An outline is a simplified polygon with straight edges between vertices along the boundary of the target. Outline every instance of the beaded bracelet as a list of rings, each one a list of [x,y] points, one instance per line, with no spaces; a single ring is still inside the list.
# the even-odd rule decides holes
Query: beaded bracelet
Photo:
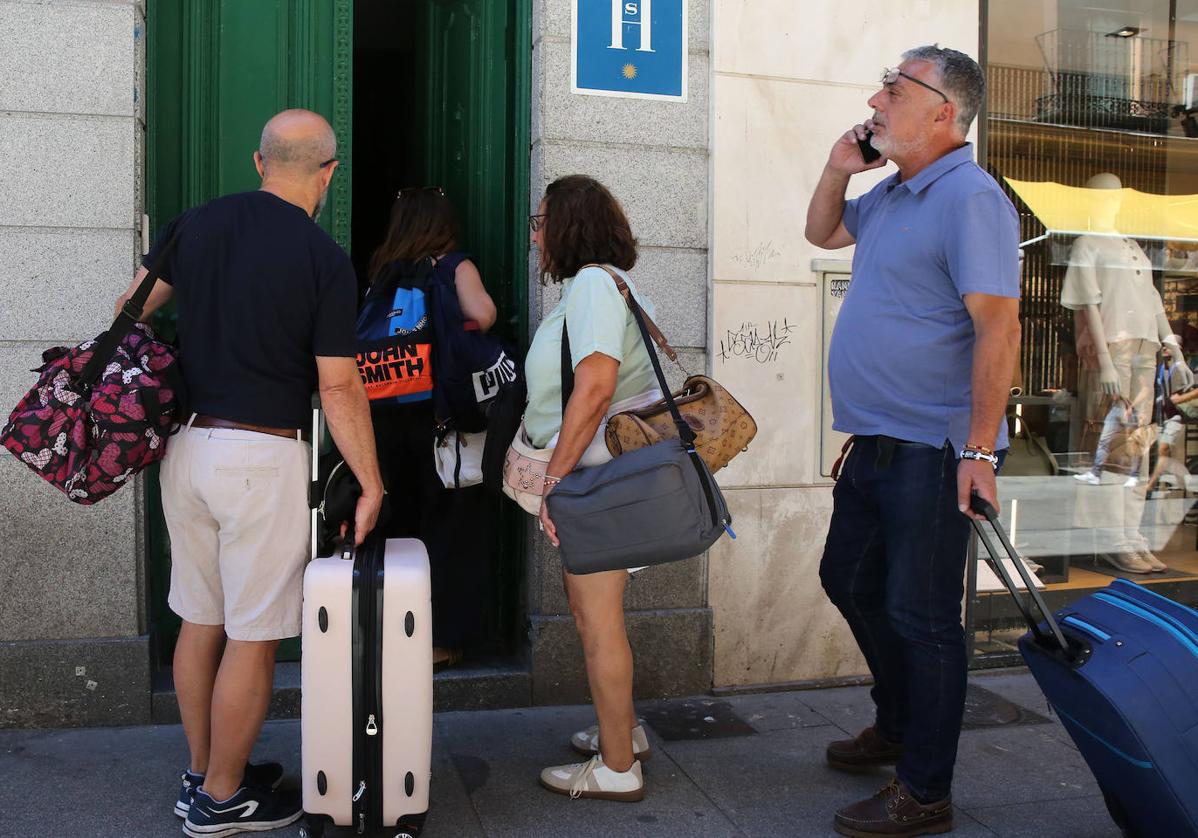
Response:
[[[968,443],[964,445],[964,450],[976,451],[984,454],[993,456],[996,453],[993,449],[977,444]]]
[[[558,484],[562,482],[563,478],[550,475],[551,474],[546,473],[543,478],[544,484],[549,485],[554,485]]]

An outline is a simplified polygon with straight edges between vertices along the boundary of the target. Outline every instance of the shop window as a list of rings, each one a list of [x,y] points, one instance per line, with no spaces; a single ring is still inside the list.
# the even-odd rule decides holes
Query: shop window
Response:
[[[1098,6],[1063,0],[1006,0],[988,3],[986,165],[1020,212],[1023,346],[1012,380],[1008,417],[1012,446],[999,483],[1004,521],[1018,550],[1042,581],[1049,605],[1059,607],[1122,576],[1186,604],[1198,604],[1198,388],[1189,404],[1190,365],[1198,369],[1198,65],[1198,0],[1111,0]],[[971,576],[967,610],[976,663],[1004,659],[1024,630],[1013,604],[984,566]]]

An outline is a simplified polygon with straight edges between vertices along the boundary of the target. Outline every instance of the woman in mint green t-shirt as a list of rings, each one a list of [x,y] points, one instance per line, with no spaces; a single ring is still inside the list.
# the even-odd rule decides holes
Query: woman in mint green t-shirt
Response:
[[[610,274],[600,264],[622,276],[640,305],[652,316],[652,305],[637,292],[625,273],[637,262],[636,243],[623,210],[608,190],[589,176],[572,175],[552,182],[530,223],[539,256],[542,279],[562,284],[561,301],[541,322],[528,353],[525,368],[529,397],[523,424],[529,441],[534,447],[554,449],[545,474],[544,496],[574,468],[608,458],[600,429],[612,406],[660,398],[650,360],[633,317]],[[571,746],[590,758],[587,762],[546,768],[541,775],[542,785],[554,792],[592,798],[640,800],[644,795],[640,760],[648,757],[649,746],[642,728],[637,725],[632,698],[632,657],[624,622],[623,595],[629,572],[618,570],[581,575],[563,572],[565,587],[585,655],[589,685],[599,725],[573,735]],[[563,415],[561,400],[561,339],[567,322],[574,386]],[[544,503],[538,519],[554,547],[560,544]]]

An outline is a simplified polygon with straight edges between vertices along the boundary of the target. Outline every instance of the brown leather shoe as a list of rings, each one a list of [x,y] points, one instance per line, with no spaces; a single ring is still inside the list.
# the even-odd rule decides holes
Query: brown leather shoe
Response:
[[[878,766],[893,765],[901,755],[903,750],[901,743],[893,743],[883,738],[874,725],[862,731],[856,738],[831,742],[826,748],[826,758],[829,766],[844,771],[859,773]]]
[[[938,802],[925,805],[916,800],[904,784],[896,778],[872,797],[841,809],[835,814],[834,827],[838,834],[860,838],[873,838],[877,836],[897,836],[904,838],[950,832],[953,828],[953,810],[950,797]]]

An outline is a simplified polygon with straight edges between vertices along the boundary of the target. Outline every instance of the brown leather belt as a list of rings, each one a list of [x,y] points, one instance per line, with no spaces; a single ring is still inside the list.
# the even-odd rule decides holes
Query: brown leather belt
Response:
[[[242,430],[272,435],[292,439],[301,439],[301,433],[298,429],[276,428],[240,422],[197,413],[191,423],[191,427],[206,428],[216,428]]]

